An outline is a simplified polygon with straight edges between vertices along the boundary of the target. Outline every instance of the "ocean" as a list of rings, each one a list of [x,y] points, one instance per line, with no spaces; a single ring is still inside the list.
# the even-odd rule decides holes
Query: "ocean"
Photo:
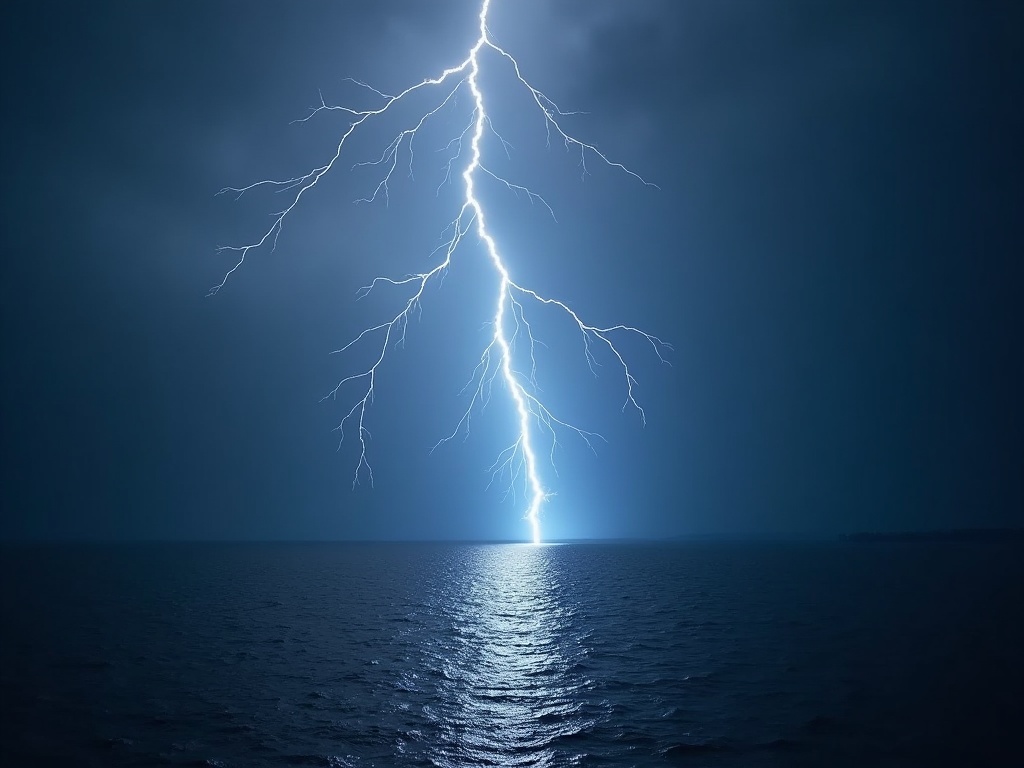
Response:
[[[856,543],[838,542],[573,543],[558,545],[408,543],[4,545],[0,550],[0,764],[7,766],[744,766],[1024,766],[1024,547],[1010,543]]]

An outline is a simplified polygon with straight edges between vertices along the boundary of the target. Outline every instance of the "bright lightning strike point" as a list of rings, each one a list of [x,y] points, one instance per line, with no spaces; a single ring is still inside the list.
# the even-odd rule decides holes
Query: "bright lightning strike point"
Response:
[[[361,451],[353,476],[353,486],[365,475],[373,483],[373,474],[368,459],[367,411],[374,398],[376,381],[389,350],[403,342],[411,311],[418,308],[428,283],[443,278],[465,236],[474,228],[498,277],[492,339],[484,348],[466,390],[472,388],[471,402],[453,432],[439,441],[435,448],[467,429],[473,410],[487,402],[492,384],[499,374],[515,410],[517,425],[515,438],[490,468],[492,479],[507,470],[513,489],[521,476],[528,503],[525,514],[534,544],[541,543],[540,510],[551,494],[542,483],[534,430],[549,433],[552,460],[559,428],[575,433],[590,447],[599,434],[582,429],[558,418],[539,400],[536,382],[535,338],[523,304],[531,301],[559,310],[580,332],[584,356],[593,373],[596,362],[593,346],[605,347],[617,364],[624,381],[624,408],[633,407],[645,421],[645,413],[635,397],[636,381],[622,353],[613,342],[612,335],[635,334],[650,344],[659,361],[671,346],[655,336],[630,325],[597,326],[585,323],[565,302],[543,296],[515,282],[488,225],[485,210],[477,194],[477,183],[486,176],[551,208],[542,197],[493,173],[485,166],[481,143],[487,128],[494,130],[486,110],[485,95],[479,81],[481,53],[488,49],[506,61],[545,119],[549,141],[553,131],[569,151],[577,152],[584,174],[589,155],[649,186],[654,186],[620,163],[611,160],[594,146],[569,135],[559,121],[568,114],[523,77],[518,61],[489,37],[487,20],[492,0],[482,0],[479,16],[479,35],[463,61],[392,96],[359,81],[351,81],[383,101],[379,108],[362,110],[320,103],[301,123],[324,111],[339,111],[351,119],[328,162],[302,175],[287,180],[262,180],[244,187],[222,189],[240,196],[258,187],[273,187],[292,192],[289,203],[260,238],[246,245],[221,248],[237,254],[236,262],[209,294],[217,294],[252,252],[268,244],[275,249],[285,221],[301,200],[337,163],[348,140],[364,123],[392,110],[414,92],[434,88],[442,94],[434,107],[418,117],[387,145],[377,160],[357,164],[383,167],[384,173],[371,195],[359,202],[373,202],[389,195],[389,185],[403,150],[407,153],[410,172],[413,164],[413,141],[420,129],[465,87],[471,93],[473,109],[468,127],[447,145],[457,149],[449,161],[447,179],[451,178],[452,165],[463,155],[463,140],[469,136],[468,161],[462,171],[465,198],[447,230],[452,236],[434,253],[443,252],[442,262],[428,271],[399,278],[377,277],[359,292],[361,298],[379,284],[411,288],[411,293],[391,319],[366,328],[337,353],[377,337],[375,360],[365,371],[345,377],[325,398],[336,399],[344,384],[362,382],[362,392],[337,426],[344,442],[346,423],[354,423]],[[530,374],[525,376],[514,367],[514,344],[521,333],[529,350]]]

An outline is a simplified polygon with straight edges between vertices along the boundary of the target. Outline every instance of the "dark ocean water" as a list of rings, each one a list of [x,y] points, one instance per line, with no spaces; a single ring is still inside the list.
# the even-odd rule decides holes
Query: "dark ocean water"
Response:
[[[852,544],[840,543],[575,544],[556,546],[440,544],[99,545],[2,548],[2,607],[0,764],[7,766],[215,765],[220,766],[841,766],[1024,765],[1024,548],[1007,544]]]

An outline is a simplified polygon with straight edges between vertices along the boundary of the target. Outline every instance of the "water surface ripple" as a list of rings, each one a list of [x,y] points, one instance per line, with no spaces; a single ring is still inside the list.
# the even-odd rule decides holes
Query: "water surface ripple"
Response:
[[[563,545],[373,544],[7,546],[1,549],[2,604],[0,765],[420,766],[879,766],[1024,764],[1013,715],[1024,692],[1024,559],[1019,548],[994,544],[910,545],[676,543]]]

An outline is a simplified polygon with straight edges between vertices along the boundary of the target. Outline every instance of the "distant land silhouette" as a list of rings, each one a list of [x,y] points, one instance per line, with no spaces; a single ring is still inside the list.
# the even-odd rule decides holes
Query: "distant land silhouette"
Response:
[[[1024,542],[1024,528],[967,528],[946,530],[897,532],[860,532],[840,535],[840,540],[859,543],[888,542],[955,542],[1012,541]]]

